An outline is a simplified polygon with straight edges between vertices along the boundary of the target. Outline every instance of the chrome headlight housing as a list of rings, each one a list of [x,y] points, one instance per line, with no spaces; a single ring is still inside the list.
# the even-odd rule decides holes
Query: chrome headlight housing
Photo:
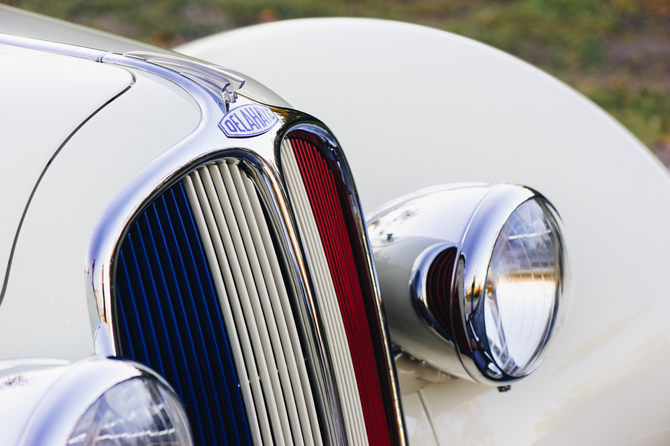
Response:
[[[70,365],[68,369],[44,396],[27,424],[20,445],[130,445],[159,445],[192,446],[191,431],[182,404],[168,383],[148,368],[133,362],[93,356]]]
[[[448,373],[487,384],[500,386],[528,375],[542,362],[548,343],[561,325],[567,311],[568,264],[561,220],[553,205],[542,195],[527,187],[504,184],[494,185],[468,184],[431,188],[403,197],[385,206],[371,218],[369,228],[393,341],[409,353]]]

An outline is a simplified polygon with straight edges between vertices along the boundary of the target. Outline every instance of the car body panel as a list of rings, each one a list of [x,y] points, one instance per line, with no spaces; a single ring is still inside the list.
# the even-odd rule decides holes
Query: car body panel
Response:
[[[670,437],[670,389],[663,385],[670,362],[670,329],[667,275],[670,270],[670,178],[666,169],[621,125],[581,95],[545,73],[505,53],[453,34],[408,24],[362,19],[310,19],[261,25],[212,36],[175,49],[192,56],[230,65],[261,80],[295,105],[328,122],[347,154],[364,208],[369,211],[402,194],[438,184],[471,181],[520,183],[537,189],[555,204],[565,224],[574,282],[573,304],[568,320],[539,369],[506,392],[456,378],[437,385],[418,380],[425,387],[417,393],[416,386],[404,385],[408,426],[428,413],[440,445],[467,444],[666,443]],[[410,444],[424,444],[423,436],[410,429]]]
[[[44,395],[68,369],[69,361],[38,358],[27,360],[12,360],[0,362],[0,408],[0,430],[3,434],[3,443],[9,445],[19,444],[22,434],[32,415],[41,402]]]
[[[0,164],[0,187],[5,191],[12,191],[1,195],[0,202],[0,302],[2,297],[4,279],[18,227],[34,187],[54,154],[78,126],[105,104],[121,93],[133,83],[133,77],[128,71],[83,60],[19,48],[0,45],[0,54],[3,58],[3,82],[0,88],[0,121],[4,124],[0,140],[3,160]],[[22,175],[14,175],[19,169]]]
[[[94,352],[90,312],[97,310],[89,308],[84,279],[84,256],[94,224],[107,205],[123,186],[150,162],[191,133],[200,121],[200,109],[194,100],[181,88],[156,76],[135,71],[136,82],[129,91],[102,109],[74,134],[48,168],[27,211],[17,244],[6,293],[0,312],[0,338],[13,341],[0,343],[0,358],[50,357],[77,360]],[[94,66],[104,65],[91,61],[81,61]],[[112,70],[126,71],[109,65]],[[51,230],[44,230],[47,221]]]

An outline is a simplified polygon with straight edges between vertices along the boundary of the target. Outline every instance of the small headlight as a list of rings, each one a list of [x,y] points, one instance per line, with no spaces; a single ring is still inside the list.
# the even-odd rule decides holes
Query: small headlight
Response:
[[[158,381],[146,378],[133,378],[116,385],[103,394],[87,411],[80,419],[69,439],[68,445],[91,445],[110,446],[121,445],[191,445],[192,441],[185,416],[177,397],[167,388]]]
[[[188,422],[181,403],[166,381],[147,367],[131,361],[103,357],[94,355],[67,366],[61,372],[60,378],[47,389],[27,423],[19,446],[63,445],[136,446],[154,445],[193,446],[192,439]]]
[[[423,360],[439,370],[490,385],[500,385],[527,376],[541,363],[549,343],[566,312],[567,261],[560,219],[554,208],[545,197],[530,188],[514,185],[476,185],[469,184],[438,187],[420,191],[390,203],[372,217],[368,226],[380,280],[381,290],[393,342],[413,356]]]

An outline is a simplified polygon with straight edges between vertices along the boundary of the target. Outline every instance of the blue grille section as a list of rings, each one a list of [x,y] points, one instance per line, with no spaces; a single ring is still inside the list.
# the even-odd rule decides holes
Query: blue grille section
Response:
[[[122,243],[117,265],[116,280],[117,293],[116,314],[118,341],[121,355],[147,365],[165,377],[182,399],[192,427],[195,443],[201,445],[251,445],[248,423],[229,346],[225,328],[209,267],[183,185],[178,183],[157,199],[135,222]]]

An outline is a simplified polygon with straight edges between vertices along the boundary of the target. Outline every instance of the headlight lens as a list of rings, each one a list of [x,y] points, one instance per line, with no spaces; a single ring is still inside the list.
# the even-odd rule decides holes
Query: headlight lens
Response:
[[[486,332],[490,351],[494,361],[502,371],[511,376],[518,377],[526,375],[539,364],[540,354],[550,334],[562,286],[561,243],[554,218],[548,210],[536,200],[528,200],[515,210],[503,227],[494,248],[486,278],[484,309]]]
[[[143,378],[133,378],[120,383],[106,391],[82,416],[71,435],[68,445],[87,445],[106,446],[129,445],[168,445],[172,446],[193,445],[187,420],[181,405],[177,398],[170,390],[155,379]]]

